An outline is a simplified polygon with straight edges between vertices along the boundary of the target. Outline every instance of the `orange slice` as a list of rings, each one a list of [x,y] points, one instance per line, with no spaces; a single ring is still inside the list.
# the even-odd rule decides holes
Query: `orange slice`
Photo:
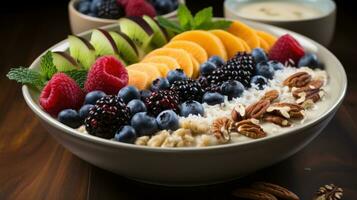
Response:
[[[270,47],[266,41],[260,37],[259,36],[260,42],[260,47],[266,52],[268,52],[270,48]]]
[[[192,55],[191,58],[193,65],[193,73],[192,78],[197,78],[199,74],[200,70],[200,64]]]
[[[273,46],[277,39],[278,38],[270,34],[263,31],[256,31],[257,35],[263,39],[268,43],[270,49]]]
[[[238,52],[242,52],[245,51],[245,48],[240,40],[234,35],[226,31],[222,30],[212,30],[210,32],[217,36],[223,43],[226,49],[228,56],[228,58],[231,58],[235,56]]]
[[[137,64],[133,64],[127,67],[128,70],[138,71],[144,73],[148,76],[148,84],[151,84],[153,80],[154,80],[159,77],[161,77],[161,74],[157,67],[155,65],[146,63],[135,63]]]
[[[194,42],[204,48],[207,53],[209,57],[216,55],[221,57],[222,59],[227,60],[227,53],[224,46],[222,42],[218,37],[211,33],[207,31],[197,30],[193,30],[191,31],[187,31],[177,35],[173,38],[172,37],[172,41],[184,40]]]
[[[145,59],[156,56],[168,56],[174,58],[179,64],[185,73],[188,77],[192,77],[193,71],[193,64],[189,53],[188,53],[184,50],[180,49],[168,48],[160,48],[151,52],[147,55],[146,55]]]
[[[145,62],[145,63],[151,64],[157,67],[158,70],[160,71],[161,77],[166,77],[167,73],[171,70],[170,69],[167,65],[168,64],[162,63],[156,63]]]
[[[207,53],[204,48],[203,48],[198,44],[194,42],[182,40],[177,40],[179,41],[172,41],[165,45],[164,47],[180,49],[182,49],[188,52],[189,53],[201,64],[206,61],[207,61],[208,57]]]
[[[140,90],[146,89],[150,84],[148,80],[148,75],[146,73],[134,70],[127,70],[128,72],[129,80],[128,85],[134,86]]]
[[[174,70],[178,68],[181,68],[177,61],[173,58],[168,56],[155,56],[147,58],[140,62],[149,63],[162,63],[167,65],[167,68],[168,66],[170,70]]]
[[[237,36],[238,41],[239,39],[240,41],[244,47],[244,48],[246,52],[251,52],[251,47],[250,49],[249,45],[246,43],[247,42],[242,39],[238,37]]]
[[[260,41],[258,36],[255,30],[251,28],[245,24],[239,21],[233,21],[232,25],[228,29],[227,31],[238,37],[239,37],[247,42],[247,43],[251,49],[255,48],[260,47]]]

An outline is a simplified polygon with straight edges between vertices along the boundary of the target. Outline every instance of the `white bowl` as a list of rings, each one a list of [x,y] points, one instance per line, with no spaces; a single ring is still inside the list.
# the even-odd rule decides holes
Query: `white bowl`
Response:
[[[316,41],[325,46],[329,45],[333,37],[335,27],[336,13],[336,6],[333,0],[294,0],[291,2],[297,2],[304,5],[308,5],[321,11],[323,13],[316,17],[312,18],[297,20],[279,20],[259,19],[255,19],[254,16],[248,18],[248,17],[243,16],[236,12],[238,6],[242,6],[248,3],[262,2],[267,0],[225,0],[224,5],[224,17],[229,18],[243,20],[247,20],[256,22],[260,22],[273,25],[291,30],[304,35]],[[286,2],[288,1],[282,0],[268,0],[275,2]]]
[[[289,157],[303,148],[322,131],[334,115],[342,101],[346,91],[347,81],[344,69],[336,57],[321,45],[305,37],[295,33],[268,25],[249,22],[251,26],[278,36],[289,32],[307,49],[316,53],[323,62],[330,77],[329,82],[330,88],[328,104],[326,110],[318,118],[314,119],[283,134],[245,142],[200,148],[154,148],[116,142],[81,133],[62,124],[42,110],[38,103],[39,92],[24,85],[22,89],[24,97],[27,103],[51,135],[66,148],[74,154],[94,165],[126,177],[146,182],[167,185],[179,185],[184,186],[216,183],[240,177],[273,164]],[[48,49],[52,50],[66,50],[69,43],[65,40]],[[39,68],[40,56],[32,64],[29,68]],[[102,28],[107,29],[115,29],[117,25],[115,24]],[[91,32],[86,32],[79,35],[88,38]]]
[[[89,16],[79,12],[75,7],[79,0],[71,0],[68,4],[68,8],[69,18],[71,29],[73,34],[76,34],[89,30],[103,26],[116,23],[118,21],[114,19],[107,19],[96,17]],[[176,18],[177,14],[177,9],[173,11],[164,15],[162,15],[162,17],[170,19],[171,18]],[[179,3],[184,4],[185,4],[185,0],[178,0]]]

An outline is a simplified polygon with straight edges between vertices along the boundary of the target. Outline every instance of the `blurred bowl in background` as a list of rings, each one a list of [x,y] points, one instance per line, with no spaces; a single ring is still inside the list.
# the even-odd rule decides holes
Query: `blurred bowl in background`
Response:
[[[289,1],[281,0],[225,0],[224,5],[224,16],[227,18],[237,19],[245,21],[256,21],[281,27],[300,33],[317,41],[325,46],[329,45],[333,37],[335,27],[336,13],[336,6],[333,0],[293,0]],[[293,16],[295,13],[295,19]],[[296,10],[289,10],[294,9]]]
[[[73,34],[76,34],[89,30],[103,26],[115,23],[118,21],[115,19],[106,19],[97,17],[93,17],[79,12],[76,8],[77,3],[81,0],[71,0],[68,5],[69,20],[70,22],[71,30]],[[175,18],[177,15],[177,9],[174,11],[161,16],[165,18]],[[178,3],[185,4],[185,0],[178,0]]]

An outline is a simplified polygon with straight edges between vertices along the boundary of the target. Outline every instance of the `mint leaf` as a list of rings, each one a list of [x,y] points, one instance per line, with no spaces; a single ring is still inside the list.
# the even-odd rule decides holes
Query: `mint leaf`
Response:
[[[232,22],[233,21],[223,20],[218,20],[214,21],[210,29],[221,29],[225,30],[229,28],[231,26]]]
[[[194,20],[192,15],[190,11],[185,4],[180,4],[178,8],[177,14],[180,25],[184,30],[189,30],[194,24]]]
[[[181,27],[176,23],[160,16],[158,16],[157,19],[160,25],[165,28],[172,31],[172,32],[176,33],[180,33],[184,31],[182,27]]]
[[[14,68],[10,69],[10,70],[6,76],[11,80],[14,80],[18,82],[19,83],[29,85],[36,88],[41,88],[45,85],[45,81],[39,72],[30,69],[28,68],[20,67],[18,68]]]
[[[49,50],[46,54],[41,57],[40,66],[40,72],[44,78],[50,79],[57,71],[57,70],[53,62],[52,54]]]
[[[84,84],[87,78],[87,72],[88,74],[87,70],[73,70],[64,72],[66,74],[77,82],[78,85],[82,88],[84,88]]]
[[[208,23],[212,21],[213,13],[212,7],[207,7],[209,8],[205,8],[198,12],[196,14],[194,18],[194,26],[193,28],[195,29],[199,27],[203,24]]]

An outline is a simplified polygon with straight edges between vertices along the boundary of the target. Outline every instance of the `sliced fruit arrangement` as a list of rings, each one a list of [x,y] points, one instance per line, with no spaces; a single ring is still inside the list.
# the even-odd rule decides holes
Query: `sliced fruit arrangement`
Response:
[[[148,58],[158,56],[168,56],[173,58],[177,61],[180,66],[189,77],[191,77],[193,73],[193,67],[192,58],[188,52],[184,50],[181,49],[167,48],[166,47],[164,48],[157,49],[149,53],[145,58]]]
[[[43,109],[51,115],[57,117],[59,121],[73,128],[77,128],[84,125],[89,134],[100,137],[130,143],[140,136],[150,136],[161,130],[174,131],[180,127],[179,119],[193,115],[206,116],[203,104],[216,105],[242,96],[247,89],[263,90],[278,70],[284,69],[288,65],[294,67],[308,66],[314,69],[322,66],[314,53],[305,53],[301,45],[291,35],[284,35],[277,39],[268,33],[257,31],[239,22],[230,22],[222,21],[217,23],[212,20],[202,22],[196,21],[185,7],[179,6],[179,24],[159,18],[157,22],[150,17],[138,18],[124,18],[119,20],[120,32],[97,29],[93,30],[90,41],[77,36],[68,36],[69,52],[47,52],[41,59],[41,66],[38,71],[24,68],[12,69],[7,76],[11,79],[41,90],[39,102]],[[197,14],[206,16],[205,20],[212,18],[212,9],[205,9]],[[177,34],[170,40],[167,36],[169,31]],[[192,20],[186,23],[183,18]]]
[[[203,48],[204,48],[208,55],[209,56],[211,56],[216,55],[221,57],[225,60],[227,60],[227,53],[223,43],[222,42],[218,37],[211,33],[207,31],[197,30],[193,30],[191,31],[187,31],[183,33],[177,35],[171,40],[174,41],[181,41],[181,40],[194,42],[201,46]]]

